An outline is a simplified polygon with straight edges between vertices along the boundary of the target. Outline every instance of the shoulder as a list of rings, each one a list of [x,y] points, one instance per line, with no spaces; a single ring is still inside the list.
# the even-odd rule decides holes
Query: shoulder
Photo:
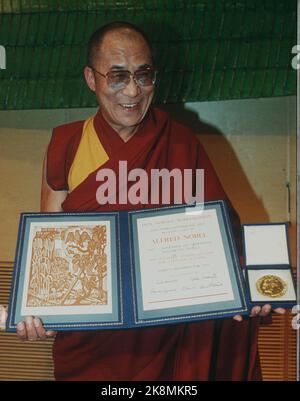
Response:
[[[61,131],[68,131],[73,130],[82,126],[85,120],[80,120],[76,121],[68,123],[54,127],[54,130]]]
[[[153,110],[155,115],[168,121],[169,127],[168,131],[170,136],[171,141],[176,143],[194,145],[199,143],[196,132],[192,130],[192,129],[181,123],[175,119],[167,112],[159,108],[155,107]]]
[[[64,190],[68,188],[67,181],[67,175],[81,137],[84,121],[77,121],[74,122],[58,126],[53,129],[51,139],[47,149],[47,161],[46,176],[48,185],[54,190]]]
[[[55,158],[57,158],[59,154],[62,158],[66,156],[66,152],[67,152],[79,143],[82,133],[84,122],[84,120],[78,121],[58,126],[53,129],[51,138],[48,147],[48,155],[55,153]]]
[[[79,120],[81,121],[77,121],[65,124],[58,126],[53,129],[51,141],[56,140],[60,141],[61,142],[67,142],[73,137],[77,134],[82,131],[84,120]]]

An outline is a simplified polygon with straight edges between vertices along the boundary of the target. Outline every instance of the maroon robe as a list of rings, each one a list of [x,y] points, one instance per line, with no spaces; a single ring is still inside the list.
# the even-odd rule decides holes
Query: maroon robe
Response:
[[[56,379],[61,380],[242,380],[261,380],[257,346],[259,318],[245,318],[242,323],[231,319],[213,320],[157,327],[132,329],[71,332],[59,332],[56,337],[53,351]],[[135,135],[126,144],[106,122],[99,111],[94,120],[95,129],[110,159],[100,168],[110,168],[117,172],[119,160],[128,161],[128,170],[141,167],[149,173],[151,169],[204,169],[205,184],[204,189],[205,201],[224,199],[230,204],[209,160],[196,136],[191,130],[172,120],[168,114],[158,109],[153,109],[148,114]],[[56,190],[68,189],[67,176],[79,144],[84,121],[73,123],[55,128],[48,150],[47,180],[50,186]],[[142,208],[146,205],[110,205],[100,206],[96,199],[96,191],[100,184],[96,180],[96,170],[68,195],[62,206],[65,212],[100,211]],[[237,240],[239,237],[239,222],[237,216],[231,207],[231,216]]]

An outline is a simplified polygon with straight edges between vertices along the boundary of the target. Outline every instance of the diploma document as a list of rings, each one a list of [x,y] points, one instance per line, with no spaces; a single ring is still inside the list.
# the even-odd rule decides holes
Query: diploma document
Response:
[[[25,213],[21,215],[14,276],[12,286],[7,330],[14,331],[17,323],[28,315],[40,316],[47,329],[63,330],[128,328],[170,324],[209,319],[228,318],[238,314],[248,314],[244,280],[242,275],[226,204],[223,200],[190,206],[184,205],[126,212],[104,213]]]

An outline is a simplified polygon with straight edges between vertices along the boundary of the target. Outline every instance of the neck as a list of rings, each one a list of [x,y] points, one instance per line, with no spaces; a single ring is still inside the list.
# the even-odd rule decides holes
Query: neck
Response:
[[[101,112],[101,108],[100,107],[100,111],[102,115],[102,116],[107,123],[111,126],[113,130],[115,130],[123,141],[126,142],[136,133],[140,125],[140,124],[135,126],[129,127],[120,128],[119,126],[116,126],[109,121],[108,120],[105,115]]]
[[[137,132],[138,128],[138,126],[134,127],[129,127],[132,129],[121,130],[117,130],[115,129],[118,134],[123,141],[126,142]]]

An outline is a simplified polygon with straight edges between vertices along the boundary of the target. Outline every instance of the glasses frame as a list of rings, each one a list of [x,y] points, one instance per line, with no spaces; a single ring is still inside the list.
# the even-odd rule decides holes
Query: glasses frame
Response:
[[[120,70],[120,72],[124,72],[129,73],[129,77],[130,79],[127,84],[123,84],[125,85],[116,89],[119,90],[126,88],[130,82],[130,81],[132,77],[134,81],[137,86],[141,87],[145,87],[150,86],[155,84],[156,80],[157,72],[154,68],[150,66],[140,70],[136,70],[136,71],[132,73],[131,71],[127,70]],[[151,85],[141,85],[138,81],[135,74],[139,71],[143,71],[145,70],[151,71],[154,73],[154,77]],[[107,84],[110,88],[114,89],[109,83],[109,74],[114,71],[110,71],[105,74],[102,73],[93,67],[91,66],[87,66],[90,68],[95,72],[101,76],[105,78],[106,78]]]

